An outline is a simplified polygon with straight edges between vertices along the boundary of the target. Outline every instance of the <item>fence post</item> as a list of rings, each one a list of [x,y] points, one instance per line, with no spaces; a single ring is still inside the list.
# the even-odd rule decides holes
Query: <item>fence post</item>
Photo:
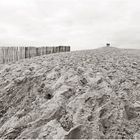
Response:
[[[7,63],[12,61],[16,61],[21,59],[30,58],[35,56],[39,56],[41,55],[53,53],[64,52],[69,52],[70,50],[70,46],[58,46],[56,47],[37,47],[39,48],[35,47],[0,47],[0,63]]]

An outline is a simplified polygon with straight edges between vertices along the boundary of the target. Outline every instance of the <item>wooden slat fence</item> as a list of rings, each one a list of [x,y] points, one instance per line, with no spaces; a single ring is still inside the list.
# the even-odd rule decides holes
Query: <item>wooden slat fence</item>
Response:
[[[58,46],[56,47],[0,47],[0,63],[3,64],[5,63],[17,61],[21,59],[30,58],[37,56],[39,56],[52,53],[67,52],[71,51],[70,50],[70,46]]]

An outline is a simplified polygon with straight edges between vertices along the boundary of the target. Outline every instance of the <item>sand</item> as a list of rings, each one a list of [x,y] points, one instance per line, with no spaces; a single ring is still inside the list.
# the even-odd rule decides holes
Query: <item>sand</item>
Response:
[[[54,54],[46,55],[29,59],[17,61],[16,63],[11,63],[4,65],[0,65],[0,138],[5,139],[80,139],[140,139],[140,54],[138,50],[132,50],[120,49],[108,47],[98,49]]]

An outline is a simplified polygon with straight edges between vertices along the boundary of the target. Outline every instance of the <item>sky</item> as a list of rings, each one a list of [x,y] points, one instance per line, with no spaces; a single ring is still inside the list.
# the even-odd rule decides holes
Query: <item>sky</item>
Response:
[[[109,42],[113,47],[126,48],[140,48],[140,0],[0,0],[0,46],[50,46],[67,45],[71,46],[71,50],[75,50],[92,49],[104,46]]]

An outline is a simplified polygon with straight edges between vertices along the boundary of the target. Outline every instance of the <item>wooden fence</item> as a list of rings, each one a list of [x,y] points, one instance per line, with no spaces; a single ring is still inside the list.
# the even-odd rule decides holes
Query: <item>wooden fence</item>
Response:
[[[0,63],[3,64],[10,62],[12,62],[17,61],[21,59],[29,58],[37,56],[39,56],[52,53],[65,52],[69,52],[70,50],[70,46],[59,46],[55,47],[0,47]]]

